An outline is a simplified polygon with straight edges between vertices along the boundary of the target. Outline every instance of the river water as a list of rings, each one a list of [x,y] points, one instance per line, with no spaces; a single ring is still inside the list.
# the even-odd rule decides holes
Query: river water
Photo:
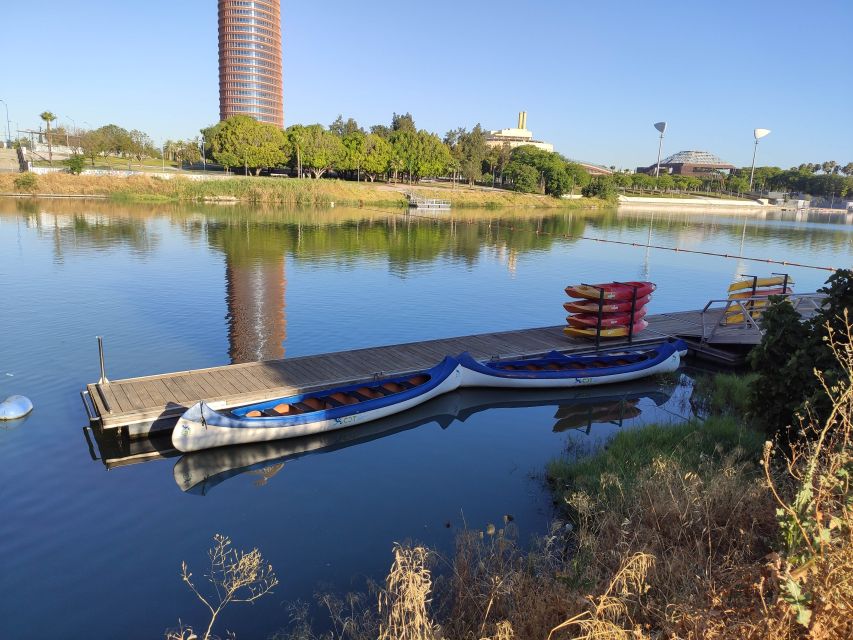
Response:
[[[258,546],[277,571],[281,586],[251,608],[235,604],[216,630],[234,629],[243,638],[264,638],[288,622],[288,601],[311,600],[315,590],[358,590],[387,571],[394,541],[420,541],[447,552],[460,527],[483,528],[511,516],[522,541],[544,531],[553,513],[542,475],[548,459],[594,449],[616,431],[652,421],[678,421],[689,413],[689,377],[581,393],[528,394],[516,397],[472,391],[449,395],[412,413],[333,440],[282,443],[246,450],[242,464],[215,455],[189,460],[168,453],[130,466],[126,457],[139,451],[91,448],[110,458],[111,469],[91,457],[78,390],[99,376],[95,335],[105,336],[108,376],[118,378],[466,334],[561,324],[567,283],[648,278],[659,284],[650,312],[694,309],[722,296],[735,275],[788,270],[800,292],[817,290],[828,272],[644,248],[651,244],[836,267],[851,265],[853,235],[846,219],[800,219],[789,213],[759,217],[661,212],[647,213],[456,212],[437,219],[371,210],[291,210],[0,200],[0,399],[17,392],[31,397],[37,409],[25,422],[0,427],[0,638],[156,638],[180,619],[203,628],[204,610],[178,578],[182,560],[201,578],[211,536],[226,533],[240,549]],[[191,462],[208,470],[209,481],[189,486],[186,471]],[[580,235],[638,243],[636,247],[576,239]]]

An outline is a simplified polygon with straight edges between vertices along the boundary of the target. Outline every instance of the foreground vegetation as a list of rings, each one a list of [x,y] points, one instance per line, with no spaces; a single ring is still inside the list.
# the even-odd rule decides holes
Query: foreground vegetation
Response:
[[[281,640],[505,640],[520,639],[631,640],[666,638],[721,640],[846,640],[853,636],[853,326],[845,300],[850,273],[842,271],[828,281],[829,303],[821,313],[826,325],[804,324],[803,345],[823,335],[827,368],[813,371],[814,386],[787,389],[802,411],[775,423],[754,411],[757,390],[779,372],[754,359],[755,374],[716,376],[696,385],[691,403],[699,419],[680,425],[652,425],[620,433],[592,457],[554,461],[547,471],[562,518],[527,549],[522,549],[510,516],[501,526],[460,533],[451,558],[419,546],[393,546],[394,562],[384,584],[372,585],[368,594],[317,594],[318,605],[328,614],[327,631],[316,633],[306,603],[293,605],[290,624],[271,637]],[[770,326],[759,351],[766,353],[775,337]],[[773,440],[766,440],[770,425],[775,424]]]
[[[308,206],[327,206],[332,204],[358,206],[407,207],[406,190],[423,197],[449,199],[454,207],[498,208],[503,207],[528,208],[598,208],[611,205],[608,201],[592,198],[579,200],[559,199],[533,194],[523,194],[510,191],[467,187],[433,186],[405,187],[385,184],[332,180],[318,180],[279,178],[252,178],[236,177],[208,180],[194,180],[178,177],[168,180],[150,176],[136,176],[128,178],[64,174],[58,173],[39,176],[28,174],[0,174],[0,193],[90,196],[108,197],[124,201],[154,202],[163,201],[186,202],[235,202]]]

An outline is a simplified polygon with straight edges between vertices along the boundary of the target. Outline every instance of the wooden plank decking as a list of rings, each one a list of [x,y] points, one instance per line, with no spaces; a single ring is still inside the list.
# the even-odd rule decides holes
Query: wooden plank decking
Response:
[[[554,350],[569,352],[592,351],[591,341],[564,336],[561,326],[548,327],[457,337],[271,361],[249,363],[90,384],[86,390],[103,429],[128,427],[128,435],[138,436],[169,427],[189,406],[204,399],[217,408],[225,408],[303,392],[316,388],[371,379],[376,375],[403,374],[432,367],[444,357],[468,351],[476,358],[531,356]],[[701,340],[703,336],[703,313],[698,310],[648,316],[649,328],[634,340],[634,344],[653,344],[677,335]],[[718,327],[710,344],[757,344],[761,334],[755,328],[736,327]],[[721,308],[705,312],[705,330],[719,322],[723,312]],[[623,339],[603,342],[603,346],[618,346],[627,342]]]

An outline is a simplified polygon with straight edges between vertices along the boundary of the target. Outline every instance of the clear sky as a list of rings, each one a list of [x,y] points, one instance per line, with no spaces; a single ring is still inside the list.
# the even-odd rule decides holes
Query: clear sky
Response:
[[[655,162],[657,150],[656,120],[669,121],[664,155],[685,149],[708,150],[739,166],[751,163],[753,127],[773,130],[760,144],[758,163],[787,167],[804,162],[853,162],[853,87],[851,67],[853,1],[723,0],[717,2],[525,0],[399,2],[390,0],[302,2],[283,0],[285,110],[287,123],[331,123],[339,113],[356,118],[362,126],[389,122],[392,112],[413,113],[417,126],[442,134],[451,128],[479,123],[489,130],[514,126],[520,109],[528,112],[528,128],[568,157],[631,168]],[[110,122],[148,132],[156,140],[191,137],[218,119],[216,0],[48,0],[25,2],[8,0],[0,10],[0,98],[8,102],[12,127],[38,127],[40,111],[53,110],[61,122],[96,127]]]

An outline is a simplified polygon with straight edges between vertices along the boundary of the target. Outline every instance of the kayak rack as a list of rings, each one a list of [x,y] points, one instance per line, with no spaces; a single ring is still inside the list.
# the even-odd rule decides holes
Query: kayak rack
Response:
[[[603,309],[605,302],[605,288],[585,283],[580,283],[584,286],[597,290],[599,293],[599,302],[597,318],[595,344],[596,351],[600,350],[603,315]],[[618,284],[632,288],[633,292],[631,300],[631,308],[628,325],[628,332],[627,341],[629,345],[633,344],[636,307],[638,286],[624,282],[615,281],[610,284]]]

